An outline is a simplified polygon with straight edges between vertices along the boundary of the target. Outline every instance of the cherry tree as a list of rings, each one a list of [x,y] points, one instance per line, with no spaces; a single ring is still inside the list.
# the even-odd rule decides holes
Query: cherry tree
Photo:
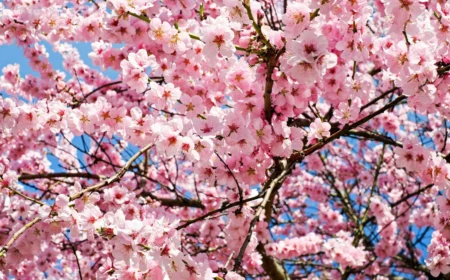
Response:
[[[0,44],[19,47],[36,75],[21,75],[19,63],[3,67],[0,85],[0,279],[348,279],[447,279],[450,275],[450,146],[449,139],[450,93],[450,3],[442,0],[160,0],[5,0],[0,3]],[[91,43],[90,61],[84,61],[75,42]],[[55,51],[63,57],[62,70],[51,63]],[[118,72],[117,80],[106,74],[107,69]]]

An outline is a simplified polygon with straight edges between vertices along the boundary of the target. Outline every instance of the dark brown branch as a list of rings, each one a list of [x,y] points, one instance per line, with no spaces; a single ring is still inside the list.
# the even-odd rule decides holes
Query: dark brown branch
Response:
[[[251,239],[252,233],[253,235],[253,230],[262,212],[265,208],[271,197],[273,192],[280,187],[285,178],[289,175],[292,169],[295,164],[294,162],[289,162],[283,169],[277,168],[271,176],[269,180],[265,183],[264,187],[265,193],[263,200],[259,205],[257,209],[254,217],[251,221],[246,237],[235,260],[235,263],[232,270],[236,271],[241,265],[242,259],[244,255],[246,249]],[[286,279],[284,277],[280,279]]]
[[[18,179],[22,181],[38,179],[42,179],[61,178],[80,178],[97,179],[101,179],[101,176],[95,174],[87,173],[52,173],[34,174],[22,173],[19,177]]]
[[[445,134],[443,148],[442,146],[441,153],[443,153],[445,151],[448,138],[448,132],[447,121],[445,118],[444,121]]]
[[[383,93],[377,97],[370,101],[366,104],[361,107],[360,112],[361,112],[372,105],[376,103],[380,100],[384,98],[391,93],[392,93],[399,89],[398,87],[393,87],[393,88]]]
[[[374,68],[368,72],[369,75],[374,76],[382,71],[382,69],[380,68]]]
[[[438,75],[442,76],[444,74],[448,71],[450,70],[450,64],[449,64],[447,65],[446,65],[437,69]]]
[[[178,230],[185,228],[190,225],[209,217],[215,214],[240,205],[242,203],[239,201],[235,202],[226,204],[220,208],[217,209],[209,212],[197,218],[188,221],[181,225],[176,228]],[[245,199],[241,202],[244,203],[248,202],[261,198],[261,194],[257,194],[259,195],[246,199]]]
[[[362,138],[366,140],[371,140],[391,145],[399,147],[402,147],[402,143],[398,142],[387,136],[373,132],[357,130],[351,130],[347,132],[342,136],[357,136]],[[288,119],[288,126],[295,127],[307,127],[311,125],[311,121],[306,119]],[[330,132],[333,133],[339,131],[339,123],[330,123],[331,127]]]
[[[264,94],[264,107],[265,117],[269,124],[271,122],[274,110],[272,106],[272,101],[271,96],[274,82],[272,78],[272,74],[275,68],[277,61],[276,56],[273,54],[271,59],[267,62],[266,80]]]
[[[77,102],[72,105],[72,108],[76,108],[80,106],[86,99],[96,92],[104,88],[115,85],[122,83],[122,81],[115,81],[101,86],[93,90],[89,93],[83,97],[83,99]]]
[[[418,195],[434,186],[434,184],[430,184],[424,187],[425,188],[420,188],[416,191],[409,194],[403,197],[399,200],[394,203],[390,204],[391,208],[393,208],[406,201],[410,198],[411,198]]]
[[[221,157],[216,150],[215,153],[219,159],[224,165],[227,169],[230,174],[233,178],[237,188],[238,188],[239,197],[240,207],[244,206],[243,205],[242,200],[243,202],[243,191],[239,183],[234,174],[227,164],[226,163]]]
[[[289,160],[301,160],[306,156],[313,153],[318,150],[322,148],[327,144],[339,138],[349,131],[367,122],[375,117],[380,114],[391,108],[395,107],[399,103],[407,98],[406,96],[400,96],[394,100],[378,110],[374,112],[354,123],[350,125],[346,125],[340,130],[333,134],[329,137],[315,144],[310,147],[305,149],[301,152],[294,153]]]
[[[351,130],[345,135],[353,135],[361,137],[367,140],[372,140],[386,144],[398,147],[403,147],[402,143],[398,142],[387,136],[379,134],[373,132],[357,130]]]
[[[205,206],[198,200],[193,200],[182,197],[174,198],[176,199],[166,198],[161,198],[154,195],[150,192],[144,192],[140,194],[144,197],[149,197],[154,200],[159,201],[163,206],[174,207],[191,207],[196,208],[205,209]]]
[[[81,280],[83,279],[82,274],[81,268],[79,260],[76,249],[74,245],[70,240],[68,236],[64,233],[63,234],[68,241],[72,251],[75,256],[76,261],[78,268],[78,272],[80,279]]]

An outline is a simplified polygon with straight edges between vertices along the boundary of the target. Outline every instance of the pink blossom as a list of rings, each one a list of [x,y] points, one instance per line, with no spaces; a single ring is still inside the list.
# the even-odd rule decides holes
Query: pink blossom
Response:
[[[151,39],[160,44],[164,44],[168,42],[171,38],[172,34],[172,28],[168,22],[162,22],[160,18],[155,18],[151,21],[150,26],[149,35]]]
[[[210,59],[215,59],[219,53],[222,57],[231,57],[235,51],[235,48],[232,42],[234,35],[232,31],[228,26],[228,22],[224,17],[219,17],[214,20],[211,20],[202,30],[202,39],[205,43],[203,49],[203,53]],[[222,26],[222,28],[218,29],[212,26],[218,24]]]
[[[340,122],[344,124],[349,122],[351,121],[355,121],[358,117],[359,111],[361,107],[361,102],[359,98],[355,98],[357,99],[352,100],[350,105],[349,103],[351,102],[343,102],[339,103],[338,109],[339,109],[335,114],[336,118],[340,120]]]
[[[309,141],[313,140],[314,139],[323,139],[330,136],[330,132],[331,126],[330,124],[326,122],[322,122],[319,118],[317,118],[311,123],[310,128],[310,132],[308,133],[308,137]]]
[[[310,21],[310,9],[305,5],[298,2],[294,2],[289,4],[287,10],[283,17],[283,22],[286,26],[286,32],[289,36],[294,38],[300,35],[305,28],[309,25]]]
[[[181,108],[181,112],[186,114],[187,117],[197,117],[198,114],[202,114],[204,110],[203,100],[200,96],[195,96],[191,97],[187,95],[182,95],[180,99],[180,100],[182,104]]]

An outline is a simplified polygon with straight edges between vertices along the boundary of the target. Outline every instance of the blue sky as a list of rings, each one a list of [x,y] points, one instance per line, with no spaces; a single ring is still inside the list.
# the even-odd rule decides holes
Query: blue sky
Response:
[[[28,74],[38,75],[38,73],[32,70],[29,65],[28,60],[23,54],[23,49],[17,45],[13,44],[14,45],[0,45],[0,68],[2,68],[9,64],[13,64],[16,63],[20,65],[20,73],[22,77]],[[40,44],[43,44],[46,48],[49,55],[49,59],[55,69],[64,70],[62,66],[62,62],[63,60],[61,54],[53,51],[53,47],[47,42],[40,42]],[[86,64],[91,67],[95,69],[101,69],[98,67],[93,65],[88,55],[92,50],[90,43],[76,43],[72,44],[79,50],[81,57]],[[104,72],[106,75],[112,78],[117,78],[117,72],[110,69]]]

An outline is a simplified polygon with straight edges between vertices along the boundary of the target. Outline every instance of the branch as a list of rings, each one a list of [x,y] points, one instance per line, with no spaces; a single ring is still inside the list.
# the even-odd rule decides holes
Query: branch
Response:
[[[403,197],[399,200],[389,205],[393,208],[397,206],[403,202],[404,202],[410,198],[420,194],[421,193],[429,189],[434,186],[434,184],[430,184],[421,189],[420,186],[418,190],[407,195]]]
[[[274,82],[272,78],[272,75],[275,68],[281,55],[286,51],[285,46],[278,51],[270,50],[268,54],[269,59],[267,61],[266,80],[264,92],[264,111],[266,119],[270,125],[274,111],[272,105],[272,101],[271,96],[273,88]]]
[[[248,1],[245,1],[242,3],[247,12],[247,14],[250,20],[252,21],[252,25],[257,33],[261,41],[266,45],[268,49],[274,49],[269,41],[267,40],[262,32],[261,28],[255,20],[252,12],[249,3],[244,3]]]
[[[261,254],[262,258],[262,266],[264,270],[269,275],[270,279],[281,280],[290,279],[286,272],[284,268],[275,258],[268,255],[267,254],[263,243],[259,242],[256,248],[259,253]],[[265,220],[270,227],[270,220],[271,222],[273,204],[275,196],[278,190],[281,186],[283,180],[279,181],[273,192],[270,195],[269,200],[265,207]],[[293,165],[288,168],[292,169]],[[270,232],[270,228],[268,229]]]
[[[294,161],[303,159],[305,156],[309,155],[322,148],[327,144],[334,140],[339,138],[352,129],[356,128],[361,125],[367,122],[378,115],[389,109],[394,107],[402,101],[406,99],[406,96],[400,96],[393,101],[376,111],[372,113],[358,121],[350,125],[346,125],[340,130],[333,134],[329,137],[323,140],[300,152],[295,153],[291,156],[290,160],[294,160]]]
[[[218,157],[219,159],[224,165],[233,178],[236,185],[238,189],[239,196],[239,200],[241,208],[242,208],[243,204],[242,202],[243,200],[243,192],[241,187],[233,172],[232,171],[226,163],[220,156],[216,150],[215,153]]]
[[[356,136],[361,137],[366,140],[371,140],[399,147],[402,147],[402,143],[398,142],[387,136],[374,132],[358,130],[350,130],[342,136]],[[311,120],[303,119],[289,119],[287,125],[293,127],[309,127],[311,123]],[[333,133],[339,131],[339,123],[335,122],[336,123],[330,123],[331,127],[330,132]]]
[[[366,220],[369,213],[371,200],[373,196],[375,191],[375,187],[377,186],[378,182],[378,177],[380,173],[381,167],[383,163],[384,159],[384,156],[386,145],[383,145],[381,152],[379,156],[375,172],[375,175],[374,175],[371,189],[367,204],[367,206],[364,212],[361,220],[363,225],[365,221]],[[358,245],[357,243],[356,246]]]
[[[236,206],[239,206],[242,202],[238,201],[232,203],[226,204],[220,208],[217,209],[209,212],[197,218],[188,221],[182,225],[178,226],[175,230],[179,230],[187,227],[188,226],[204,219],[215,214]],[[256,195],[256,196],[246,199],[243,200],[242,203],[248,202],[261,198],[261,194]]]
[[[370,101],[366,104],[361,107],[360,112],[361,112],[372,105],[378,102],[378,101],[382,99],[391,93],[392,93],[400,88],[397,87],[393,87],[393,88],[383,93],[377,97]]]
[[[42,207],[44,204],[44,203],[38,200],[32,198],[12,188],[8,186],[7,189],[8,189],[15,194],[20,196],[25,199],[37,204],[41,205]]]
[[[445,151],[448,138],[448,132],[447,121],[448,120],[444,119],[445,135],[444,140],[444,144],[440,152],[443,153]]]
[[[387,136],[372,132],[366,131],[354,130],[352,130],[347,133],[347,135],[353,135],[362,137],[367,140],[371,140],[375,141],[394,146],[399,147],[403,147],[402,143],[398,142]]]
[[[122,83],[122,81],[115,81],[101,86],[91,91],[91,92],[84,96],[82,100],[78,101],[72,105],[72,108],[76,108],[80,106],[87,98],[96,92],[106,87],[107,87],[118,84]]]
[[[81,178],[96,179],[100,179],[103,177],[98,175],[89,173],[53,173],[33,174],[23,173],[19,176],[18,180],[24,181],[27,180],[41,179],[62,178]]]
[[[272,74],[275,68],[277,61],[273,56],[268,62],[267,65],[266,77],[266,81],[264,93],[264,109],[265,117],[269,124],[270,124],[272,119],[273,113],[272,103],[271,96],[274,82],[272,78]]]
[[[266,271],[270,278],[271,279],[278,280],[282,280],[289,279],[289,277],[286,273],[282,265],[280,265],[277,261],[277,260],[272,257],[268,256],[262,243],[259,243],[256,248],[259,253],[261,254],[262,258],[262,266],[265,271]]]
[[[131,12],[128,12],[128,14],[139,19],[144,21],[148,23],[152,22],[151,21],[150,18],[146,17],[148,16],[143,15],[139,15],[135,13]]]
[[[368,72],[369,75],[374,76],[382,71],[382,69],[380,68],[374,68]]]
[[[275,170],[271,177],[266,183],[264,188],[266,191],[263,200],[258,207],[256,211],[255,215],[250,224],[247,235],[245,239],[235,260],[235,263],[232,271],[236,271],[241,265],[242,259],[244,255],[246,249],[250,241],[253,230],[262,212],[269,200],[272,194],[281,184],[284,180],[290,173],[295,163],[290,163],[290,164],[277,173]]]
[[[68,241],[73,253],[75,255],[76,261],[78,268],[78,272],[80,279],[81,280],[83,279],[82,275],[81,268],[78,256],[77,257],[76,249],[72,242],[70,240],[68,236],[64,233],[63,234]]]
[[[205,206],[198,200],[193,200],[182,197],[179,197],[175,199],[165,198],[161,198],[154,195],[150,192],[144,192],[140,194],[144,197],[149,197],[154,200],[158,201],[164,206],[172,207],[176,206],[183,207],[191,207],[196,208],[205,209]]]
[[[438,68],[437,73],[438,71],[438,75],[442,76],[444,74],[448,71],[450,70],[450,64],[446,65],[442,67]]]
[[[99,183],[85,189],[75,194],[70,197],[70,201],[76,200],[77,199],[83,196],[85,193],[97,191],[99,189],[103,187],[111,184],[115,182],[120,180],[125,174],[127,170],[131,167],[132,163],[144,153],[148,150],[153,147],[153,144],[149,144],[143,148],[131,157],[118,173],[117,173],[113,176]]]
[[[1,248],[0,251],[0,257],[2,257],[6,254],[10,247],[25,231],[33,226],[40,221],[40,218],[36,217],[31,221],[26,224],[15,233],[6,244],[6,245]]]
[[[100,6],[94,1],[96,0],[89,0],[89,2],[91,2],[98,8],[96,9],[100,9]]]

